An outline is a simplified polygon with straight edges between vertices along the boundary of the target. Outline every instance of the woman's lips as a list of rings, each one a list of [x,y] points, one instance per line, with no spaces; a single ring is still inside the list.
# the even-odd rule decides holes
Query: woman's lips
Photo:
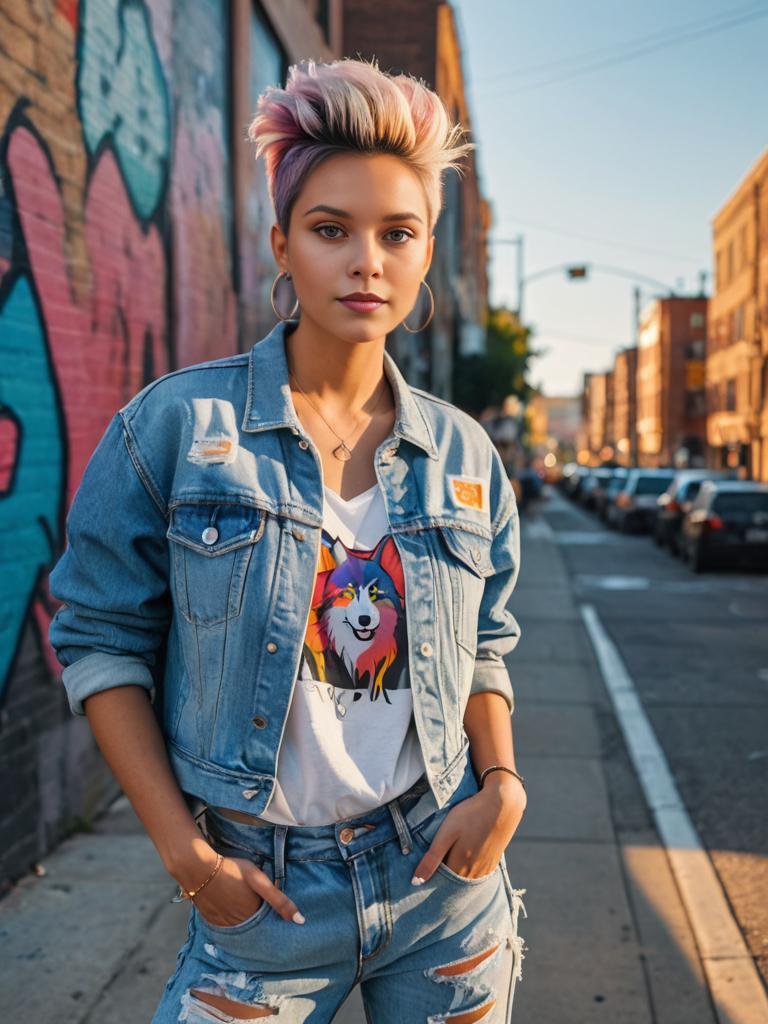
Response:
[[[360,300],[340,299],[339,301],[348,308],[356,312],[363,313],[373,312],[381,306],[385,304],[385,301]]]

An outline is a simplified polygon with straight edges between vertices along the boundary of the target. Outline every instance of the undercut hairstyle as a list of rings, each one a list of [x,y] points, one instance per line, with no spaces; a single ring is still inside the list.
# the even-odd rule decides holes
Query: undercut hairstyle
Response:
[[[247,137],[255,144],[256,158],[264,157],[269,194],[277,222],[286,236],[293,207],[308,174],[325,158],[345,151],[365,154],[386,153],[400,157],[415,172],[424,187],[429,219],[429,232],[433,230],[444,202],[443,171],[453,167],[460,176],[464,170],[459,162],[476,144],[463,140],[465,132],[461,123],[452,122],[442,99],[421,80],[406,74],[389,74],[379,70],[378,61],[346,58],[326,63],[304,60],[290,66],[285,87],[269,86],[259,95],[256,114],[248,128]]]

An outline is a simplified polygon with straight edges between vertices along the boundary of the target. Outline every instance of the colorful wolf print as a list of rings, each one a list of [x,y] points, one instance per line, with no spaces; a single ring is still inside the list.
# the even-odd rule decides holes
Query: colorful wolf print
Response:
[[[325,682],[334,687],[355,690],[353,700],[359,700],[367,689],[370,701],[378,700],[383,693],[385,703],[391,704],[386,690],[411,689],[407,666],[404,582],[399,553],[390,535],[385,535],[372,550],[347,548],[342,541],[323,530],[318,570],[305,639],[303,677]]]

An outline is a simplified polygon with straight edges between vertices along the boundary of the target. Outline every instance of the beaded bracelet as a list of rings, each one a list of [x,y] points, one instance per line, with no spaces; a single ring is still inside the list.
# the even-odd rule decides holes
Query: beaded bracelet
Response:
[[[195,889],[191,890],[186,890],[179,884],[177,894],[172,898],[170,902],[179,903],[185,900],[194,898],[212,879],[216,875],[220,868],[224,858],[220,853],[217,853],[217,860],[216,865],[211,873],[202,884]]]
[[[487,774],[495,770],[502,770],[508,772],[519,779],[525,791],[526,788],[523,776],[514,770],[508,767],[500,765],[493,765],[488,767],[482,772],[479,785],[482,789],[483,782]]]

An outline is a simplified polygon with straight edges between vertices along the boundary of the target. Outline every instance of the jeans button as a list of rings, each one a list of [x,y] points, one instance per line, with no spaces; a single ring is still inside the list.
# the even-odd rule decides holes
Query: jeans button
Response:
[[[354,838],[354,829],[346,827],[340,831],[339,837],[341,842],[346,845]]]
[[[252,724],[257,728],[262,729],[266,727],[268,719],[264,716],[258,715],[252,718]]]

